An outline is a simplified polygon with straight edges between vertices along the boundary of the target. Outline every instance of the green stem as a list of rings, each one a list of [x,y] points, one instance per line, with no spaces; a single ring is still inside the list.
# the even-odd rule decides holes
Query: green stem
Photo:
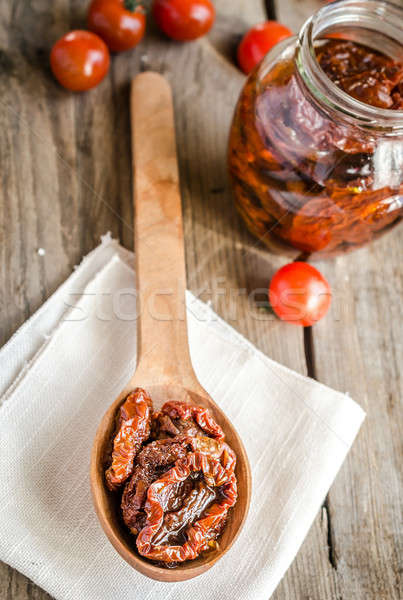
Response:
[[[139,8],[143,6],[143,3],[139,0],[124,0],[124,5],[125,9],[130,11],[133,12],[134,12]]]

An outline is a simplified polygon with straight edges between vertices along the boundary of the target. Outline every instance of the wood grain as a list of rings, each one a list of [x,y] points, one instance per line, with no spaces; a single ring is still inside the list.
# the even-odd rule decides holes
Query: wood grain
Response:
[[[236,213],[227,182],[225,159],[228,130],[232,111],[244,79],[232,62],[237,41],[248,26],[265,18],[263,0],[216,0],[217,22],[209,37],[188,45],[172,44],[152,29],[138,50],[114,57],[110,74],[100,87],[87,94],[73,96],[60,89],[49,74],[47,55],[52,43],[69,28],[80,25],[86,3],[79,0],[31,1],[12,0],[0,3],[0,180],[0,343],[4,343],[17,328],[50,295],[107,230],[132,249],[131,165],[129,127],[129,80],[139,71],[149,67],[165,74],[173,85],[186,245],[188,286],[204,300],[210,300],[217,312],[269,356],[304,374],[308,371],[323,382],[350,393],[368,410],[369,418],[303,546],[274,596],[275,600],[378,600],[399,598],[399,557],[402,553],[401,505],[402,491],[398,479],[402,463],[399,400],[402,396],[399,374],[402,352],[401,295],[402,291],[401,228],[368,248],[322,267],[334,288],[342,291],[329,316],[305,338],[299,329],[282,325],[248,296],[253,289],[266,287],[273,271],[285,261],[262,250],[247,233]],[[0,570],[0,600],[41,600],[49,597],[25,578],[3,565]],[[321,0],[275,0],[278,18],[295,30]],[[38,248],[45,248],[45,256],[38,255]]]
[[[196,380],[190,357],[185,306],[186,276],[182,207],[180,193],[172,91],[165,77],[153,72],[145,72],[133,79],[131,97],[131,119],[133,170],[133,190],[136,264],[136,289],[138,294],[139,316],[137,323],[138,331],[138,354],[136,372],[139,382],[143,379],[156,383],[193,384]]]
[[[367,420],[339,476],[330,491],[326,504],[330,540],[329,555],[335,574],[338,592],[341,598],[397,600],[403,596],[402,582],[399,578],[402,554],[402,453],[403,425],[401,403],[403,384],[400,371],[403,348],[403,312],[402,308],[403,280],[400,261],[403,237],[401,228],[395,234],[378,241],[368,248],[334,262],[320,265],[321,269],[331,281],[337,281],[336,296],[337,309],[326,324],[318,324],[313,336],[314,375],[321,381],[343,391],[347,391],[358,400],[367,412]],[[343,352],[337,351],[343,343]]]
[[[323,506],[323,525],[327,532],[328,561],[332,569],[328,579],[333,582],[333,595],[306,592],[306,597],[320,598],[396,600],[403,597],[403,582],[401,578],[403,541],[402,520],[402,461],[403,417],[402,410],[403,384],[400,372],[403,353],[403,313],[401,300],[403,292],[402,246],[403,232],[401,227],[392,234],[353,254],[317,265],[332,284],[334,295],[332,310],[328,318],[306,332],[307,364],[311,375],[323,383],[349,394],[359,402],[367,412],[367,419]],[[322,5],[318,0],[276,0],[277,16],[297,32],[309,13]],[[282,598],[280,587],[274,597]]]

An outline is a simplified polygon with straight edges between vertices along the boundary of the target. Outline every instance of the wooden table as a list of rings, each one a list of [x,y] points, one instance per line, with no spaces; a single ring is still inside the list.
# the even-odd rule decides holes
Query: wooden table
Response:
[[[402,253],[403,227],[355,254],[318,265],[332,284],[335,296],[331,313],[311,331],[288,326],[259,311],[248,296],[250,290],[267,285],[273,271],[286,261],[263,251],[247,233],[234,208],[226,175],[225,152],[232,111],[244,79],[232,61],[237,40],[248,27],[266,16],[264,4],[258,0],[217,0],[218,19],[211,36],[188,45],[173,44],[152,30],[137,50],[115,57],[107,81],[87,95],[69,95],[54,82],[48,70],[48,51],[54,41],[69,29],[81,26],[86,3],[78,0],[10,0],[0,5],[0,157],[1,171],[0,208],[1,306],[0,343],[4,343],[72,271],[75,264],[99,242],[100,235],[109,230],[129,249],[133,246],[129,128],[129,80],[142,69],[149,68],[165,73],[174,86],[177,132],[185,224],[187,264],[189,287],[203,299],[211,300],[217,312],[273,359],[351,395],[368,411],[367,419],[302,548],[273,597],[278,600],[397,600],[403,596],[398,570],[402,552],[402,417],[401,404],[403,381],[399,374],[403,355],[402,305],[403,283]],[[0,565],[0,600],[44,599],[48,596],[16,571]],[[280,0],[266,3],[266,9],[296,30],[320,2],[316,0]]]

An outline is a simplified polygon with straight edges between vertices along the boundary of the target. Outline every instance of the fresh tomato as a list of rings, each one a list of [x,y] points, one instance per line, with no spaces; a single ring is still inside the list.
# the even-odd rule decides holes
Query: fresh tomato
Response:
[[[152,9],[154,18],[158,26],[166,35],[175,40],[180,41],[187,41],[196,39],[206,34],[212,27],[215,17],[215,10],[214,6],[210,0],[154,0]]]
[[[239,65],[246,74],[249,74],[271,49],[274,46],[280,41],[293,35],[289,28],[275,21],[268,21],[255,26],[248,31],[239,44],[237,56]]]
[[[94,87],[104,78],[108,71],[110,62],[109,51],[103,40],[93,33],[85,31],[78,30],[70,32],[57,41],[51,50],[50,59],[51,68],[54,75],[61,85],[70,90],[75,91],[84,91]]]
[[[284,266],[277,271],[271,281],[269,289],[269,300],[274,311],[280,319],[297,325],[310,326],[320,320],[328,311],[331,301],[331,290],[328,282],[318,270],[311,265],[303,262],[294,262]]]
[[[118,52],[127,50],[132,48],[138,44],[144,36],[145,30],[146,20],[144,8],[135,0],[93,0],[90,5],[87,20],[88,28],[102,38],[112,52]]]

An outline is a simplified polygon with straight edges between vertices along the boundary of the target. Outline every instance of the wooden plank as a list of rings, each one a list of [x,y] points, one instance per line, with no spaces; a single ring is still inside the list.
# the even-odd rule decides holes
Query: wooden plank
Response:
[[[66,3],[14,3],[2,3],[0,10],[1,20],[2,65],[6,67],[0,69],[1,119],[2,134],[0,157],[2,168],[1,205],[1,300],[3,311],[0,340],[5,341],[15,329],[46,299],[71,271],[82,255],[95,246],[101,233],[109,229],[117,236],[121,225],[118,214],[122,184],[117,171],[113,167],[118,146],[114,130],[116,115],[110,84],[106,83],[90,94],[75,96],[64,92],[51,78],[47,64],[48,47],[71,25]],[[44,248],[46,255],[38,255],[38,248]]]
[[[0,563],[0,600],[48,600],[52,597],[45,592],[17,571],[12,569],[3,563]]]
[[[403,325],[401,300],[403,291],[401,253],[403,233],[401,228],[368,248],[334,261],[321,263],[319,267],[331,282],[335,295],[332,311],[327,318],[307,333],[307,351],[312,375],[322,382],[342,391],[350,393],[368,412],[368,418],[324,505],[324,516],[327,520],[329,561],[332,566],[337,599],[394,600],[403,596],[403,589],[400,577],[403,545],[401,521],[403,491],[401,478],[402,450],[401,443],[403,428],[401,402],[403,384],[400,375],[401,358],[403,354]],[[315,0],[277,0],[277,17],[296,31],[311,11],[321,4]]]
[[[327,504],[328,517],[330,521],[331,557],[341,598],[397,600],[403,596],[403,589],[400,577],[403,545],[402,526],[402,505],[403,489],[401,476],[403,427],[401,399],[403,395],[403,382],[400,374],[403,351],[403,312],[402,308],[403,278],[401,259],[403,232],[401,228],[366,249],[320,266],[335,289],[337,310],[325,321],[313,329],[313,350],[315,374],[319,380],[336,388],[350,393],[367,411],[368,417],[347,461],[330,491]]]
[[[111,86],[106,83],[91,94],[76,98],[59,89],[52,79],[47,66],[48,51],[53,41],[74,25],[75,18],[69,2],[45,2],[27,3],[7,2],[0,5],[0,120],[2,132],[0,143],[1,184],[0,197],[0,300],[2,316],[0,326],[0,343],[4,343],[18,326],[45,300],[66,277],[84,254],[96,245],[100,234],[109,229],[117,236],[122,227],[118,217],[119,201],[125,182],[127,186],[126,198],[130,198],[130,177],[122,178],[119,171],[112,168],[119,143],[113,128],[119,106],[111,102]],[[19,573],[1,563],[0,568],[0,600],[46,600],[49,596]],[[89,153],[95,147],[97,170],[92,169]],[[83,127],[83,119],[91,117],[97,108],[95,123],[89,119],[87,127]],[[37,254],[40,247],[47,253],[43,256]],[[129,166],[130,156],[126,154],[126,162]],[[88,135],[89,123],[93,124]]]
[[[244,79],[235,66],[219,53],[215,41],[220,37],[224,46],[233,40],[233,20],[225,3],[222,15],[219,9],[215,36],[189,45],[173,44],[152,31],[138,51],[114,57],[111,75],[100,87],[84,95],[72,95],[59,88],[43,65],[52,41],[77,20],[72,9],[68,12],[68,2],[59,0],[50,7],[39,1],[30,6],[26,3],[8,3],[2,10],[3,63],[9,65],[2,73],[2,126],[7,133],[2,146],[3,182],[2,223],[3,295],[6,314],[2,322],[1,338],[3,343],[21,322],[32,313],[67,275],[84,254],[96,245],[100,235],[109,229],[132,248],[132,214],[130,204],[130,155],[128,105],[128,80],[145,65],[165,73],[174,84],[182,186],[187,231],[189,284],[196,292],[207,283],[213,289],[216,278],[225,277],[226,287],[248,291],[256,282],[266,286],[272,270],[283,261],[262,253],[247,235],[234,209],[226,178],[225,156],[228,130],[233,108]],[[284,363],[304,369],[302,353],[296,361],[294,351],[302,337],[290,330],[286,336],[277,322],[267,323],[267,331],[255,320],[262,317],[251,310],[244,296],[240,301],[240,314],[231,320],[263,349],[270,350]],[[247,11],[247,2],[240,1],[236,19],[239,33],[264,16],[261,8]],[[46,256],[38,256],[38,248],[45,248]],[[18,300],[12,303],[7,301],[7,294]],[[262,273],[260,282],[255,281],[257,272]],[[242,21],[244,14],[248,14],[248,21]]]
[[[244,79],[231,61],[238,38],[251,24],[264,19],[263,3],[246,0],[217,1],[218,20],[210,37],[188,45],[173,44],[152,30],[138,50],[115,57],[109,78],[89,94],[71,96],[55,85],[46,67],[48,48],[68,28],[79,25],[85,2],[63,0],[23,3],[14,1],[0,5],[0,156],[2,184],[0,190],[0,300],[2,307],[0,344],[45,300],[108,229],[128,247],[132,247],[132,213],[130,196],[129,79],[143,67],[165,72],[174,86],[177,130],[184,209],[188,276],[191,289],[213,304],[214,308],[269,356],[303,373],[307,370],[302,332],[273,320],[270,314],[258,312],[246,295],[257,287],[265,288],[273,271],[285,261],[263,252],[246,231],[235,212],[227,182],[224,155],[232,110]],[[393,355],[402,356],[394,324],[399,315],[395,286],[401,285],[398,242],[392,242],[393,256],[390,260],[390,236],[369,251],[371,269],[365,269],[366,261],[353,257],[323,266],[334,286],[343,284],[344,266],[352,279],[361,267],[360,281],[346,287],[348,320],[330,323],[328,319],[315,329],[313,339],[315,372],[319,379],[354,395],[358,399],[367,390],[371,424],[365,429],[292,566],[274,596],[276,600],[352,598],[373,600],[398,597],[392,587],[396,551],[391,553],[398,524],[398,505],[394,481],[398,456],[397,405],[397,367],[393,366]],[[0,568],[0,599],[43,599],[49,596],[3,564]],[[296,31],[317,1],[277,0],[278,17]],[[373,283],[371,277],[377,263],[385,263],[392,282],[384,292],[380,278]],[[355,322],[354,297],[365,288],[368,300],[360,301],[360,315]],[[340,345],[352,336],[353,342],[346,353],[336,352]],[[392,298],[392,312],[382,312],[382,303]],[[368,332],[368,323],[380,318],[380,326]],[[383,501],[382,490],[390,476],[392,483]],[[382,398],[378,408],[374,390],[378,389]],[[376,457],[377,476],[369,469]],[[37,249],[45,248],[45,256],[38,256]],[[389,539],[382,541],[383,526]]]
[[[288,26],[293,32],[298,33],[300,28],[306,20],[308,18],[321,7],[325,5],[325,0],[271,0],[274,7],[277,20],[278,20]]]
[[[247,0],[217,2],[218,16],[214,31],[209,38],[187,45],[174,44],[152,30],[137,51],[114,57],[110,75],[98,88],[86,94],[72,95],[59,88],[50,75],[47,65],[48,52],[54,40],[70,28],[79,26],[85,5],[79,1],[57,0],[50,5],[44,0],[33,3],[9,2],[0,6],[0,89],[1,95],[0,116],[3,135],[0,141],[0,152],[2,180],[0,206],[1,297],[2,311],[0,342],[4,343],[20,324],[53,292],[85,254],[98,243],[99,236],[109,230],[128,247],[132,247],[132,213],[130,193],[129,81],[141,68],[152,68],[165,73],[174,85],[179,155],[184,205],[189,287],[208,301],[237,328],[271,356],[303,372],[305,364],[301,332],[290,329],[287,336],[277,322],[263,317],[248,300],[247,293],[257,284],[266,287],[271,273],[282,262],[261,252],[247,235],[234,209],[226,177],[225,157],[228,131],[233,109],[244,78],[229,59],[241,34],[253,23],[264,18],[263,5],[258,3],[252,8]],[[48,597],[21,575],[2,565],[0,572],[0,598],[44,598]],[[230,291],[234,299],[228,314]],[[220,296],[220,287],[225,289],[226,297]],[[41,247],[47,254],[37,254]]]
[[[273,596],[273,600],[303,599],[310,600],[342,600],[339,595],[337,582],[329,553],[329,523],[327,510],[325,505],[315,521],[300,551]],[[269,10],[269,18],[275,18],[289,27],[297,34],[304,21],[324,3],[319,0],[267,0],[266,4]],[[310,365],[306,364],[309,371]]]

